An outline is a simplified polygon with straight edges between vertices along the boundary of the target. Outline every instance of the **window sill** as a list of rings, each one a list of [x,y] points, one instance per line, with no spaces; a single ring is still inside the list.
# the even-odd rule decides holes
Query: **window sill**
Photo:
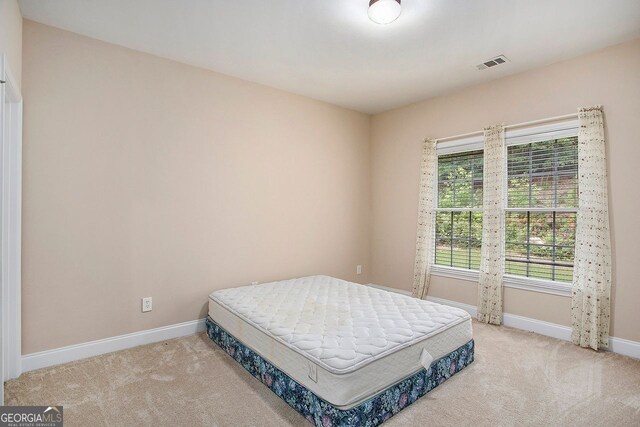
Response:
[[[450,267],[439,265],[432,265],[432,270],[431,274],[433,275],[463,280],[477,282],[479,281],[479,271],[475,270],[464,269],[455,267]]]
[[[505,287],[549,294],[567,297],[571,296],[571,284],[567,283],[547,280],[530,278],[505,274],[503,281],[503,286]],[[479,271],[475,270],[470,270],[453,267],[449,267],[438,265],[432,265],[432,275],[451,278],[478,283],[479,279]]]
[[[571,285],[570,283],[524,277],[505,274],[503,280],[504,286],[506,287],[544,293],[567,297],[571,296]]]

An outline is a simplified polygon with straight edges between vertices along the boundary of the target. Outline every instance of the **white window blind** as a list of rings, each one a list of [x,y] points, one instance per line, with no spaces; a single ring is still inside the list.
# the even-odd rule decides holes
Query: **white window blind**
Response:
[[[505,218],[506,224],[506,252],[505,265],[507,274],[564,282],[571,282],[573,274],[576,217],[578,194],[578,166],[577,137],[561,135],[566,137],[507,146],[507,205]]]
[[[483,150],[475,150],[452,154],[440,155],[438,161],[438,193],[436,215],[434,263],[438,265],[474,270],[479,269],[482,226]]]

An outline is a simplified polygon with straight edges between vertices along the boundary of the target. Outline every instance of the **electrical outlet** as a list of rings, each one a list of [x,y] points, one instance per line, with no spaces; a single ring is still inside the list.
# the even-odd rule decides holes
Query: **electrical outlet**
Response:
[[[147,312],[152,311],[152,297],[146,297],[142,299],[142,312]]]
[[[356,272],[357,276],[358,275],[362,274],[362,265],[357,265]]]

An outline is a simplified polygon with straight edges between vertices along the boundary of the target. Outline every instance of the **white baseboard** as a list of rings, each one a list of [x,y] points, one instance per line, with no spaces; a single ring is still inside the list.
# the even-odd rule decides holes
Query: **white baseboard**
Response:
[[[610,337],[609,346],[609,350],[616,353],[640,359],[640,343],[638,342],[620,338]]]
[[[196,320],[124,335],[89,342],[25,355],[21,357],[22,372],[26,372],[82,359],[138,346],[195,334],[205,330],[205,319]]]
[[[393,288],[375,284],[369,283],[365,285],[372,287],[384,290],[401,294],[411,296],[412,293],[409,291]]]
[[[205,331],[205,319],[192,321],[104,339],[25,355],[21,357],[22,372],[26,372],[125,349],[189,335]],[[512,314],[505,313],[503,317],[503,325],[569,341],[571,336],[571,331],[569,327]],[[610,351],[635,358],[640,358],[640,343],[624,339],[612,337],[610,341]],[[477,310],[476,306],[434,297],[426,297],[431,301],[463,309],[473,317],[477,316]],[[372,284],[367,285],[373,287],[406,295],[411,295],[408,291]]]
[[[503,325],[506,326],[537,333],[547,336],[569,341],[571,338],[571,328],[569,327],[552,323],[521,316],[512,314],[503,313]],[[474,318],[477,316],[477,307],[471,305],[460,303],[454,301],[433,297],[427,297],[428,300],[442,304],[456,307],[465,310]]]
[[[543,335],[567,341],[571,341],[571,328],[567,326],[552,323],[530,318],[512,314],[504,313],[503,318],[503,324],[506,326],[537,333]],[[610,341],[609,350],[616,353],[640,359],[640,342],[632,341],[611,336]],[[427,300],[442,304],[459,308],[465,310],[474,318],[477,316],[477,307],[472,305],[461,303],[454,301],[428,296]],[[389,291],[410,295],[410,292],[378,285],[368,284],[370,286]]]

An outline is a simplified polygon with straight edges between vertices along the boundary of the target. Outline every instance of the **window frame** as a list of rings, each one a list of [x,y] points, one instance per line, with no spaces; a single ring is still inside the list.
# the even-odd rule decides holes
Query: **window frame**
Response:
[[[508,208],[508,167],[507,150],[509,146],[525,144],[577,136],[579,128],[578,119],[572,119],[552,123],[505,130],[503,193],[504,193],[504,212],[515,211],[523,212],[523,208]],[[503,280],[504,287],[569,297],[571,296],[571,283],[541,279],[504,273]],[[438,156],[448,154],[484,149],[484,135],[478,135],[448,141],[438,145],[437,150]],[[479,279],[479,271],[435,264],[434,262],[431,268],[431,273],[436,276],[452,278],[477,283]],[[434,237],[430,255],[435,262],[435,239]],[[562,208],[555,211],[577,212],[578,208]],[[434,197],[434,210],[438,212],[438,197]],[[437,192],[438,175],[436,172],[435,177],[436,181],[435,186]],[[433,215],[433,226],[435,234],[435,215]],[[554,211],[544,208],[550,212]]]
[[[433,261],[433,266],[444,267],[464,271],[478,272],[479,270],[468,268],[448,266],[441,264],[436,264],[437,231],[437,214],[441,212],[454,213],[483,213],[483,207],[458,208],[460,207],[442,208],[439,207],[439,200],[440,194],[439,187],[440,165],[439,160],[441,156],[470,153],[481,150],[484,154],[483,141],[478,141],[474,139],[474,141],[458,147],[449,147],[445,150],[438,150],[437,155],[438,159],[435,180],[435,186],[436,196],[434,202],[433,229],[433,234],[434,242],[430,256]],[[472,192],[473,190],[473,176],[472,178]],[[471,263],[471,257],[469,257],[469,263]],[[469,235],[469,242],[471,239],[471,235]]]
[[[468,269],[443,265],[439,264],[435,264],[435,251],[436,241],[435,237],[436,231],[436,215],[433,215],[433,242],[429,256],[433,261],[431,268],[431,274],[438,276],[451,277],[471,281],[479,281],[479,270]],[[438,158],[445,155],[484,150],[484,139],[483,135],[474,136],[461,138],[441,143],[437,145],[437,154]],[[440,208],[438,207],[439,195],[438,186],[439,171],[436,171],[434,187],[436,192],[436,197],[434,197],[434,212],[439,212]],[[478,211],[482,212],[482,208],[465,208],[464,211]],[[450,208],[442,210],[450,211],[454,209]]]

